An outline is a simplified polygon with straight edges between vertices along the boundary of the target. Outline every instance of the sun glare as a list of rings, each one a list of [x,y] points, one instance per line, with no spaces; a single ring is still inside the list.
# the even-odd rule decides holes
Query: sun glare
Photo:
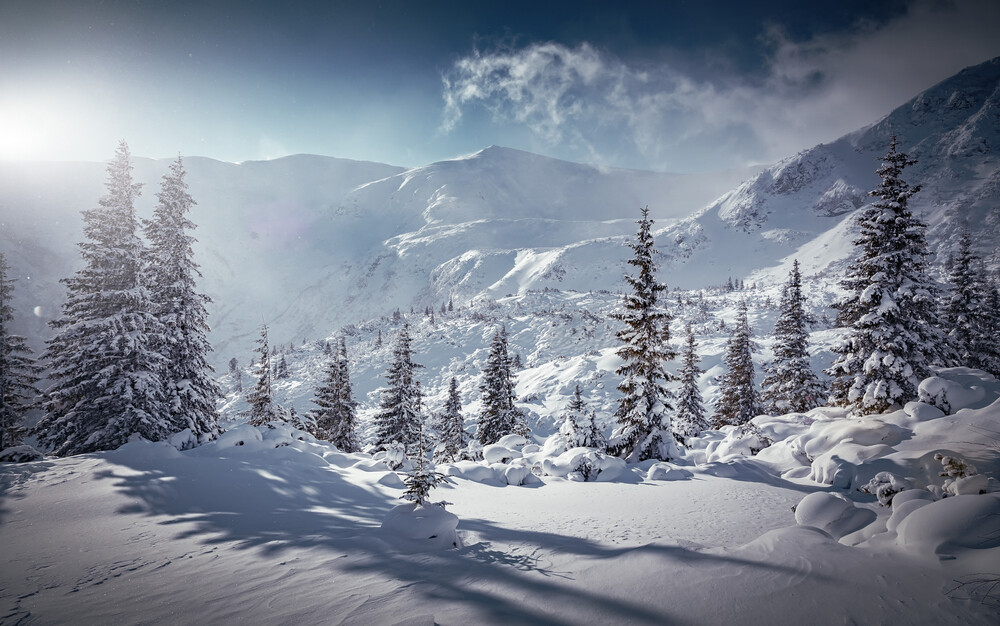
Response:
[[[63,121],[55,110],[50,106],[43,105],[35,106],[25,103],[0,101],[0,159],[9,160],[27,160],[43,158],[51,151],[59,129],[63,125]]]

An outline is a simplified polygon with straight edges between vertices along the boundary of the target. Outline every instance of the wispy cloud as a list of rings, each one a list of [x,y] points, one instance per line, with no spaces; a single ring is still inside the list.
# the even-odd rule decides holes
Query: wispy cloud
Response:
[[[776,25],[761,32],[761,45],[767,52],[766,73],[753,77],[685,74],[668,65],[634,66],[587,44],[571,47],[551,42],[476,52],[456,62],[443,78],[444,117],[442,130],[453,131],[463,122],[463,111],[483,106],[495,120],[522,125],[538,140],[553,146],[569,146],[582,157],[605,161],[626,153],[638,153],[648,166],[666,169],[698,169],[770,161],[850,131],[874,121],[921,90],[963,68],[1000,54],[1000,4],[989,0],[952,3],[929,0],[917,0],[906,14],[883,26],[860,23],[848,32],[824,35],[805,42],[794,42]]]

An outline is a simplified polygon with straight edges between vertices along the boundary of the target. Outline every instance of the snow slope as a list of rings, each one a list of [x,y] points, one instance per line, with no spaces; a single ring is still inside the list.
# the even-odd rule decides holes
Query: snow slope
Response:
[[[0,464],[0,543],[5,546],[5,565],[0,572],[0,623],[215,623],[656,624],[803,624],[882,623],[993,624],[1000,604],[1000,494],[995,491],[1000,458],[994,433],[1000,432],[1000,382],[972,369],[945,370],[922,387],[931,392],[947,387],[954,405],[950,416],[928,402],[915,402],[894,413],[850,421],[831,408],[756,421],[776,442],[755,457],[740,451],[735,431],[707,432],[688,459],[672,464],[646,462],[585,482],[544,471],[558,459],[537,446],[509,464],[462,464],[438,466],[453,477],[431,495],[451,501],[461,546],[448,549],[427,538],[424,545],[382,526],[404,490],[400,476],[364,454],[347,455],[290,428],[235,427],[214,443],[181,453],[166,443],[131,442],[117,451],[21,464]],[[972,463],[983,477],[974,493],[941,476],[937,452]],[[906,487],[885,507],[858,488],[888,470]],[[506,469],[524,463],[537,465],[523,486],[505,484]],[[850,481],[828,484],[830,462],[849,472]]]

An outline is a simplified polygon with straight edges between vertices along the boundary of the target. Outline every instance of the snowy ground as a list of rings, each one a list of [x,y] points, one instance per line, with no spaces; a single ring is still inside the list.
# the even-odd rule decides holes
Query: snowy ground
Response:
[[[931,623],[994,624],[1000,605],[1000,499],[995,479],[1000,461],[1000,382],[973,370],[955,369],[925,383],[926,400],[884,416],[848,421],[833,409],[755,421],[775,443],[755,456],[746,456],[751,438],[710,431],[680,463],[623,467],[607,460],[595,483],[566,478],[574,450],[561,455],[556,446],[512,445],[507,464],[463,463],[439,467],[453,482],[433,492],[459,519],[460,547],[447,549],[433,540],[411,540],[379,528],[403,491],[401,476],[365,455],[346,455],[287,429],[234,428],[215,443],[181,453],[165,443],[133,442],[113,452],[0,466],[0,540],[6,560],[0,578],[1,623],[355,623],[359,624],[580,623]],[[881,472],[891,472],[901,493],[888,508],[860,490]],[[943,478],[935,452],[964,459],[979,471],[966,479]],[[943,389],[951,404],[949,416],[930,403]],[[523,477],[526,485],[507,485],[504,476]],[[533,466],[540,476],[510,469]]]

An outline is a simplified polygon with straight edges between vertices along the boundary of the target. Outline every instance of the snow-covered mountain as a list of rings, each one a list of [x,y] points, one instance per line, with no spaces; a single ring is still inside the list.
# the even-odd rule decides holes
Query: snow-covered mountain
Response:
[[[918,160],[903,174],[910,183],[923,186],[910,202],[911,208],[928,222],[931,248],[945,259],[963,220],[971,225],[979,251],[996,265],[1000,234],[996,229],[1000,216],[1000,58],[967,69],[925,91],[875,123],[828,144],[822,144],[781,161],[726,194],[695,215],[666,229],[658,240],[676,281],[690,288],[731,275],[750,276],[755,282],[785,280],[793,256],[799,259],[807,276],[836,274],[851,253],[852,216],[869,201],[867,193],[877,185],[877,168],[894,134],[901,149]]]
[[[412,169],[305,155],[235,165],[194,157],[186,159],[200,243],[195,250],[204,275],[201,287],[215,300],[210,310],[216,364],[247,355],[258,326],[266,320],[277,342],[325,337],[341,326],[402,309],[435,307],[452,297],[458,303],[525,293],[530,289],[617,290],[639,207],[648,205],[655,219],[665,282],[688,289],[723,283],[730,276],[767,284],[784,280],[791,258],[799,257],[807,280],[818,278],[831,287],[850,251],[852,216],[866,201],[891,134],[920,161],[905,174],[924,188],[911,203],[929,221],[932,247],[947,250],[960,218],[968,219],[978,233],[980,250],[996,257],[1000,216],[1000,173],[997,156],[1000,101],[1000,58],[964,71],[915,97],[876,123],[826,145],[820,145],[764,169],[697,175],[679,175],[599,168],[560,161],[506,148],[491,147],[468,156]],[[57,314],[64,292],[57,279],[69,275],[79,262],[74,243],[82,238],[79,211],[94,206],[103,191],[104,165],[91,163],[0,163],[0,243],[21,279],[17,289],[21,324],[37,343],[48,332],[44,322]],[[136,178],[146,184],[139,213],[149,215],[166,161],[136,159]]]
[[[481,295],[518,292],[540,283],[591,289],[595,277],[547,263],[554,249],[564,258],[581,242],[615,239],[612,256],[599,261],[604,270],[597,278],[601,286],[613,285],[619,276],[620,240],[632,231],[639,207],[649,203],[660,220],[681,219],[746,177],[750,170],[698,175],[680,175],[599,168],[555,160],[510,149],[491,147],[466,157],[412,169],[303,154],[271,161],[234,164],[194,157],[185,159],[191,193],[197,203],[190,218],[198,224],[196,254],[204,277],[199,286],[215,300],[209,310],[216,364],[248,354],[260,323],[267,321],[277,342],[323,337],[340,326],[394,310],[437,305],[450,298],[462,303]],[[20,328],[38,344],[48,332],[45,322],[58,314],[65,292],[58,280],[71,274],[80,263],[75,243],[82,239],[81,211],[95,206],[103,191],[104,165],[95,163],[1,163],[0,168],[0,245],[20,279],[16,289]],[[168,160],[135,159],[135,178],[145,186],[137,207],[141,216],[149,216]]]

